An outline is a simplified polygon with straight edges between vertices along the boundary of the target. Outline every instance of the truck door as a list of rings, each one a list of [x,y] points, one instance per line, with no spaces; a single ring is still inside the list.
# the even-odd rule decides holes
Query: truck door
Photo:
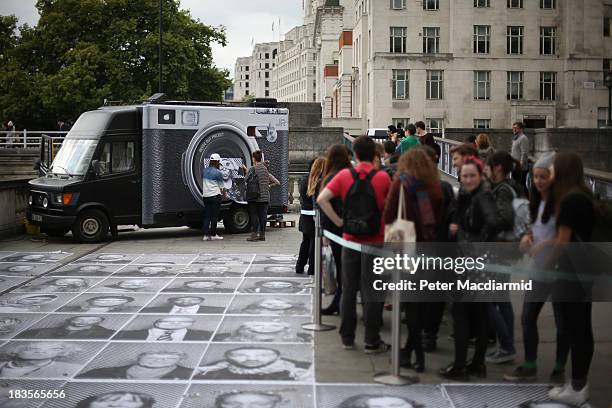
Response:
[[[125,224],[136,224],[141,222],[141,178],[139,162],[139,150],[135,138],[121,137],[103,138],[98,162],[95,180],[88,183],[87,194],[92,201],[102,202],[105,206],[114,222],[118,225]]]
[[[53,141],[52,137],[42,134],[40,142],[40,156],[35,167],[38,171],[39,177],[45,176],[48,172],[54,157],[54,153]]]

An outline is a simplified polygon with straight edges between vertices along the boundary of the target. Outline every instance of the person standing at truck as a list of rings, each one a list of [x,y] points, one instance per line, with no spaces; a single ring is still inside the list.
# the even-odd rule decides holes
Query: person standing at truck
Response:
[[[219,169],[221,157],[218,153],[213,153],[210,158],[208,167],[204,167],[202,174],[202,187],[204,210],[203,237],[203,241],[217,240],[221,240],[224,238],[217,235],[216,227],[222,199],[222,192],[224,184],[223,175]]]
[[[246,241],[265,241],[265,229],[267,222],[267,211],[270,200],[270,187],[281,184],[268,170],[263,160],[263,153],[257,149],[252,155],[254,165],[248,169],[246,178],[247,180],[247,189],[246,198],[248,205],[252,228],[252,234]]]

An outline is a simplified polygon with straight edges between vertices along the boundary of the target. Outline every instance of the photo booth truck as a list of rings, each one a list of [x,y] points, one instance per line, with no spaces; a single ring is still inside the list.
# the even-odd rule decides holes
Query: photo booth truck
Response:
[[[288,110],[277,107],[274,99],[254,100],[246,106],[192,102],[159,101],[163,95],[154,95],[149,101],[139,105],[102,107],[82,114],[71,129],[53,160],[49,160],[52,143],[41,141],[40,177],[29,182],[28,222],[40,225],[42,232],[59,237],[71,230],[78,242],[97,242],[105,239],[109,231],[116,237],[118,225],[138,225],[144,228],[184,226],[200,228],[202,224],[202,170],[213,152],[222,156],[221,168],[227,193],[222,204],[222,220],[227,230],[236,233],[249,231],[250,219],[244,198],[245,188],[244,166],[252,166],[252,152],[261,150],[272,174],[281,181],[281,186],[272,188],[269,214],[286,213],[288,194]]]

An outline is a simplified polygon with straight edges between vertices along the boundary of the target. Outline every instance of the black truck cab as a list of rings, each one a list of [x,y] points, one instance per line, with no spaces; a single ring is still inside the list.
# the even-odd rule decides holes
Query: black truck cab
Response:
[[[65,139],[57,155],[47,168],[43,165],[44,176],[30,181],[29,214],[30,221],[41,224],[43,232],[55,236],[61,236],[71,230],[77,240],[85,242],[100,241],[110,230],[116,233],[116,225],[141,223],[141,176],[140,143],[142,110],[135,107],[108,108],[87,112],[80,116]]]

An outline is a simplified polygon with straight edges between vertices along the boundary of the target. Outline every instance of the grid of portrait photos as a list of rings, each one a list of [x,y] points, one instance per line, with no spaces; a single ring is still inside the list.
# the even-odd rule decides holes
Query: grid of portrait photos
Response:
[[[302,329],[302,325],[312,321],[312,296],[311,279],[294,273],[295,257],[287,255],[231,254],[151,254],[93,253],[68,263],[61,261],[72,254],[60,253],[15,253],[0,251],[0,407],[55,408],[208,408],[231,407],[283,408],[420,407],[477,407],[484,395],[503,395],[503,407],[537,407],[545,401],[546,388],[541,386],[511,387],[492,386],[481,388],[454,386],[385,387],[369,384],[317,384],[315,379],[313,333]]]

